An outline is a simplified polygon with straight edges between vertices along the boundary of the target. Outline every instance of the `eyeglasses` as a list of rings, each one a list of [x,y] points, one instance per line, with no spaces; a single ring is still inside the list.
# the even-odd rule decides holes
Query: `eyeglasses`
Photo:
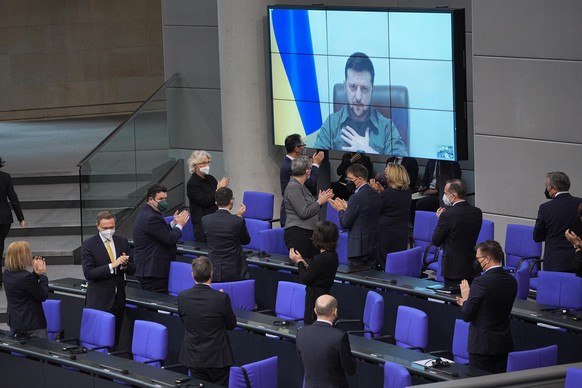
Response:
[[[487,258],[489,258],[489,256],[476,256],[476,258],[477,260]]]
[[[296,147],[305,148],[306,146],[306,144],[301,144]]]
[[[204,162],[199,163],[196,165],[200,166],[204,166],[209,165],[213,162],[209,161],[206,161]]]

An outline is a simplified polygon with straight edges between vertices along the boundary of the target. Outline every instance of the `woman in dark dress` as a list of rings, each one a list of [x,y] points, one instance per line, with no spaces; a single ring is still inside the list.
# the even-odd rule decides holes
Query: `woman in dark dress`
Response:
[[[386,255],[391,252],[396,252],[408,249],[409,219],[409,212],[411,204],[411,191],[409,187],[410,181],[406,169],[401,165],[390,163],[386,165],[385,174],[388,186],[384,189],[376,180],[371,180],[370,185],[380,193],[382,204],[381,213],[379,221],[381,263],[385,263]]]
[[[211,162],[211,155],[205,151],[198,150],[193,151],[188,161],[189,171],[192,174],[187,184],[187,193],[190,205],[190,219],[193,225],[195,240],[199,242],[206,242],[206,238],[204,232],[201,221],[202,216],[213,213],[217,210],[215,195],[216,190],[221,187],[227,187],[229,183],[229,178],[224,177],[219,181],[213,176],[209,174]]]
[[[338,243],[339,235],[337,227],[334,223],[327,221],[321,221],[316,226],[312,238],[313,244],[318,248],[320,253],[315,255],[309,266],[298,251],[292,248],[290,250],[289,257],[297,264],[300,279],[302,283],[306,285],[306,290],[304,320],[304,324],[312,324],[316,319],[314,309],[316,300],[320,295],[329,294],[334,281],[339,263],[338,256],[336,250]]]

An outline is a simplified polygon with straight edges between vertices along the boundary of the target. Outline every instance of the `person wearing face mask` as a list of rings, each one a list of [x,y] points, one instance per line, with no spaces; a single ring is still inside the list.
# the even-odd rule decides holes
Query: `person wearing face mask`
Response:
[[[510,315],[517,292],[517,283],[514,277],[503,269],[504,253],[499,243],[495,241],[486,241],[476,246],[476,262],[483,274],[475,279],[470,286],[468,280],[463,280],[460,285],[461,296],[456,298],[457,304],[461,306],[461,317],[466,322],[470,322],[467,348],[469,355],[469,365],[473,367],[494,373],[502,373],[506,372],[508,353],[514,350],[510,328]]]
[[[167,188],[161,184],[155,183],[148,188],[147,195],[147,202],[143,205],[136,218],[133,229],[134,251],[134,257],[136,268],[135,274],[140,284],[143,289],[167,294],[170,262],[176,259],[176,244],[182,235],[182,229],[189,219],[189,213],[185,210],[175,212],[170,225],[166,223],[162,213],[167,210]]]
[[[465,201],[466,191],[466,185],[459,179],[447,180],[444,190],[443,201],[447,207],[439,208],[436,213],[438,222],[432,237],[433,244],[444,249],[442,264],[442,274],[447,286],[458,286],[463,278],[471,282],[475,275],[473,264],[475,253],[475,245],[482,225],[482,213],[480,209],[469,204]]]
[[[218,188],[227,187],[230,179],[224,176],[219,182],[214,176],[210,175],[211,160],[211,156],[208,152],[199,150],[194,150],[188,160],[189,172],[192,174],[187,184],[187,194],[189,199],[191,220],[193,225],[195,240],[199,242],[207,242],[201,221],[202,217],[215,212],[217,208],[215,201],[215,193]]]
[[[548,172],[546,175],[544,195],[551,200],[540,205],[533,233],[533,237],[536,242],[545,242],[543,262],[543,269],[547,271],[575,272],[572,260],[575,250],[573,246],[567,239],[565,235],[566,229],[582,237],[582,222],[577,215],[578,206],[582,203],[582,198],[572,196],[568,191],[570,187],[570,179],[564,172]]]
[[[118,343],[125,307],[125,274],[133,275],[135,271],[135,265],[133,259],[133,250],[126,238],[115,234],[116,218],[112,212],[106,210],[98,213],[96,226],[98,231],[96,235],[84,241],[81,250],[81,257],[83,272],[88,284],[85,303],[85,307],[108,312],[115,316],[115,347]]]

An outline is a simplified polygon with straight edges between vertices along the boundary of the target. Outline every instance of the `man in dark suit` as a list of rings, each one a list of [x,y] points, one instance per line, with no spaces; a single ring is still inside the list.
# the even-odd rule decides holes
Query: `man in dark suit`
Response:
[[[13,218],[10,204],[14,211],[21,227],[25,227],[26,223],[24,217],[19,201],[11,180],[11,176],[7,173],[0,171],[0,288],[1,290],[3,281],[2,272],[4,252],[4,243],[13,222]],[[4,167],[4,160],[0,159],[0,168]]]
[[[193,376],[202,380],[228,386],[229,370],[234,363],[234,359],[227,333],[227,330],[233,330],[236,326],[237,320],[232,308],[228,294],[214,290],[210,286],[212,279],[212,262],[206,257],[200,257],[192,261],[192,275],[196,283],[194,287],[183,291],[178,296],[178,311],[185,328],[184,336],[178,362],[188,367]]]
[[[462,172],[460,165],[457,161],[438,161],[434,159],[429,159],[425,168],[422,180],[420,184],[419,191],[424,197],[417,200],[415,206],[416,210],[430,211],[435,212],[439,207],[439,190],[442,190],[442,182],[445,182],[450,179],[461,179]]]
[[[286,137],[285,142],[286,154],[280,166],[280,179],[281,195],[284,196],[285,189],[292,175],[291,164],[292,160],[300,156],[302,156],[306,146],[303,142],[301,136],[298,134],[293,134]],[[311,172],[310,176],[305,183],[306,187],[314,197],[317,195],[317,182],[319,174],[319,167],[324,158],[324,152],[320,151],[314,153],[312,159]],[[286,214],[283,201],[281,202],[280,219],[281,228],[285,226]]]
[[[113,213],[109,211],[100,211],[97,216],[97,225],[98,234],[84,241],[81,250],[81,257],[84,276],[88,281],[85,305],[90,308],[108,312],[115,316],[115,343],[118,344],[125,308],[125,273],[132,275],[136,272],[132,256],[132,249],[127,239],[115,234],[116,219]]]
[[[442,261],[442,274],[445,279],[445,284],[452,286],[458,286],[462,279],[467,279],[470,283],[476,274],[473,266],[475,254],[475,246],[482,224],[482,213],[480,209],[469,204],[465,201],[466,191],[466,185],[459,179],[448,180],[444,189],[443,201],[447,207],[438,209],[436,213],[438,218],[438,222],[432,237],[433,244],[444,249],[444,253]]]
[[[570,187],[570,179],[564,172],[550,172],[546,174],[545,187],[545,195],[550,201],[540,205],[533,233],[533,237],[536,242],[545,241],[543,269],[549,271],[575,272],[572,260],[575,250],[565,237],[565,233],[567,229],[582,237],[582,222],[578,216],[578,207],[582,202],[582,198],[573,197],[568,191]]]
[[[346,170],[347,181],[347,185],[350,190],[355,190],[353,195],[350,197],[349,206],[345,200],[338,198],[329,201],[333,208],[339,212],[340,223],[343,228],[349,229],[348,236],[348,259],[350,263],[365,266],[371,268],[375,268],[379,263],[379,248],[378,243],[379,233],[378,228],[381,209],[381,199],[379,194],[367,184],[368,174],[367,168],[359,164],[353,164]]]
[[[176,259],[176,244],[182,235],[182,229],[189,219],[189,213],[185,210],[175,212],[173,220],[168,226],[161,213],[167,210],[167,187],[154,182],[148,189],[147,202],[140,210],[134,223],[133,235],[134,243],[134,258],[136,266],[136,276],[143,289],[167,294],[170,262]]]
[[[478,263],[484,273],[475,279],[470,286],[467,280],[463,280],[461,284],[461,297],[457,297],[457,302],[461,307],[461,315],[464,321],[470,322],[468,342],[469,361],[471,366],[494,373],[502,373],[506,372],[508,353],[514,350],[510,328],[510,314],[517,292],[517,283],[514,277],[502,268],[504,253],[499,243],[495,241],[487,241],[478,245],[476,257]]]
[[[208,244],[209,251],[208,256],[213,265],[213,281],[217,282],[236,281],[250,278],[250,274],[243,250],[241,245],[250,243],[250,237],[243,218],[246,208],[242,203],[236,216],[230,213],[234,204],[233,191],[227,187],[221,187],[216,192],[215,196],[218,209],[216,212],[202,217],[202,224]]]
[[[351,351],[348,335],[332,325],[337,318],[337,300],[330,295],[322,295],[316,301],[315,310],[318,320],[311,325],[305,326],[297,331],[296,340],[296,346],[299,357],[303,365],[305,373],[304,380],[304,388],[348,387],[346,374],[353,375],[356,371],[357,365]]]

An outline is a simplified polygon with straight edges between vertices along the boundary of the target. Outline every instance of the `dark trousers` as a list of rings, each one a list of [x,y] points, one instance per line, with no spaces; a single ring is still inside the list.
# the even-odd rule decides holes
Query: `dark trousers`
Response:
[[[229,380],[230,366],[220,368],[188,368],[192,376],[198,379],[208,382],[214,383],[223,386],[228,386]]]
[[[168,293],[168,278],[152,277],[137,277],[142,289],[162,293]]]
[[[115,295],[115,300],[112,307],[108,312],[115,316],[115,340],[114,347],[117,348],[120,336],[121,329],[123,321],[125,310],[125,296],[119,293]]]
[[[5,245],[4,243],[7,236],[10,230],[11,226],[11,224],[0,224],[0,283],[1,285],[3,280],[2,273],[2,268],[4,265],[4,249]]]
[[[195,241],[200,242],[207,242],[206,236],[205,236],[203,227],[201,222],[195,222],[197,223],[193,223],[193,228]]]
[[[378,261],[376,257],[364,256],[357,256],[355,257],[349,257],[348,260],[349,264],[353,264],[358,265],[372,269],[376,269],[377,265],[378,265]]]
[[[439,199],[437,195],[431,195],[420,199],[416,201],[416,210],[419,210],[435,212],[439,207]]]
[[[298,251],[308,264],[319,251],[313,244],[311,240],[313,230],[304,229],[297,226],[293,226],[285,229],[284,232],[284,238],[286,246],[290,249],[293,248]]]
[[[493,373],[505,373],[507,368],[508,354],[488,355],[469,353],[469,365],[476,368]]]

